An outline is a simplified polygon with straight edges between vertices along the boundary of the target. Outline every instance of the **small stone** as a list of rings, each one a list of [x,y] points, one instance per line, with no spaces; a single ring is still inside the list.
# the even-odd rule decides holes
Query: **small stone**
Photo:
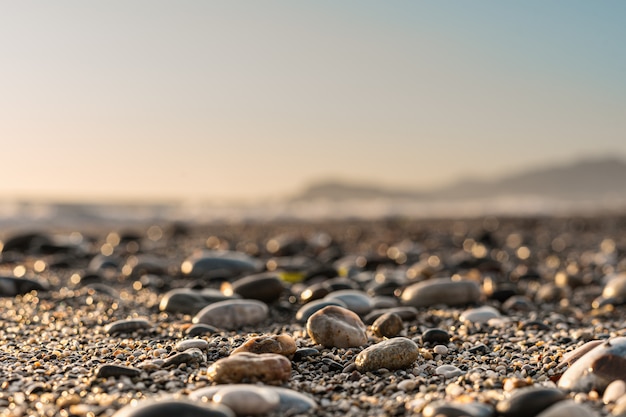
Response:
[[[213,395],[212,399],[213,403],[220,404],[228,407],[234,411],[236,415],[255,415],[269,413],[278,407],[280,400],[278,393],[268,389],[252,385],[245,386],[239,385],[227,386],[221,388]]]
[[[317,300],[309,303],[301,307],[297,312],[295,317],[298,322],[305,323],[313,314],[327,306],[337,306],[347,308],[346,304],[341,301],[337,300],[333,301],[325,300]]]
[[[301,348],[296,350],[293,357],[293,361],[295,362],[299,362],[303,360],[304,358],[312,356],[316,356],[320,354],[319,350],[318,350],[314,348]]]
[[[416,387],[417,385],[415,381],[410,379],[405,380],[401,381],[397,384],[398,389],[402,391],[408,392],[413,391]]]
[[[464,372],[460,369],[457,367],[453,365],[441,365],[435,369],[435,374],[440,375],[447,379],[454,378],[463,374]]]
[[[583,404],[579,404],[572,400],[563,400],[549,407],[537,415],[536,417],[594,417],[598,415],[587,406]]]
[[[367,324],[373,324],[378,318],[384,314],[389,313],[393,313],[397,315],[404,321],[412,321],[416,319],[418,311],[415,307],[405,306],[401,306],[397,307],[381,309],[377,309],[372,311],[366,315],[363,321]]]
[[[494,412],[493,408],[486,404],[478,403],[459,403],[443,401],[435,401],[425,406],[422,411],[423,417],[433,417],[437,416],[454,417],[494,417]]]
[[[530,387],[514,390],[511,396],[502,400],[497,403],[496,408],[497,412],[503,417],[525,417],[531,415],[536,415],[543,411],[554,404],[565,399],[565,394],[560,390],[552,388],[547,388]]]
[[[123,376],[134,377],[139,376],[140,370],[133,368],[125,366],[114,364],[106,364],[100,366],[97,370],[95,376],[98,378],[103,378]]]
[[[334,301],[339,300],[345,304],[346,308],[361,316],[368,314],[372,309],[372,300],[365,292],[358,290],[347,289],[345,290],[340,290],[332,292],[325,297],[324,299],[328,301]]]
[[[269,273],[264,273],[244,277],[237,280],[232,283],[225,282],[221,288],[222,292],[227,295],[238,295],[245,299],[252,299],[262,301],[266,303],[271,303],[278,300],[285,290],[285,286],[280,278],[277,274]]]
[[[443,345],[436,345],[433,349],[433,351],[435,354],[444,355],[448,353],[448,349],[447,346]]]
[[[398,337],[383,341],[369,347],[359,353],[355,360],[356,368],[361,372],[373,371],[383,368],[391,370],[402,369],[410,367],[417,359],[419,355],[419,348],[412,340],[402,337]]]
[[[181,266],[181,272],[186,275],[194,278],[217,279],[231,278],[260,271],[262,267],[262,263],[255,259],[250,257],[243,253],[230,251],[205,251],[205,252],[194,255],[185,260]]]
[[[209,345],[207,341],[202,339],[188,339],[178,342],[175,348],[178,352],[182,352],[192,348],[196,348],[202,350],[207,350]]]
[[[467,322],[476,324],[481,323],[486,323],[491,319],[500,317],[499,311],[494,308],[490,306],[483,306],[478,308],[468,309],[461,313],[459,320],[462,322]]]
[[[193,319],[193,323],[202,323],[230,330],[234,330],[239,329],[245,326],[253,326],[262,322],[268,317],[268,308],[266,304],[260,301],[254,300],[228,300],[212,304],[202,309]]]
[[[269,353],[261,354],[257,354],[244,352],[229,357],[220,359],[211,365],[207,371],[207,375],[211,381],[221,384],[225,384],[240,383],[245,381],[250,382],[263,382],[269,384],[273,384],[285,382],[291,377],[291,363],[288,359],[281,355]]]
[[[13,297],[17,295],[26,294],[32,291],[42,291],[47,290],[47,286],[35,280],[21,277],[4,276],[0,276],[0,297]]]
[[[362,346],[367,343],[366,328],[360,319],[358,315],[351,311],[342,307],[334,306],[327,306],[310,316],[306,326],[307,332],[314,342],[329,347],[337,347],[342,348]]]
[[[105,332],[111,335],[124,334],[132,333],[137,331],[151,329],[152,325],[148,320],[144,319],[128,319],[126,320],[119,320],[109,324],[105,328]]]
[[[602,399],[605,405],[616,401],[626,393],[626,381],[619,379],[621,380],[616,380],[610,383],[606,388],[603,395]]]
[[[418,308],[431,306],[441,304],[449,306],[456,306],[469,304],[479,302],[481,295],[481,291],[479,286],[473,281],[454,281],[448,278],[436,278],[410,285],[402,291],[401,300],[404,305],[412,306]]]
[[[376,320],[372,325],[372,330],[375,335],[379,337],[385,337],[389,338],[397,336],[403,329],[403,323],[402,318],[398,315],[394,313],[385,313]]]
[[[206,356],[200,349],[196,348],[191,348],[185,350],[165,359],[163,366],[166,367],[173,365],[179,365],[182,363],[189,364],[202,363],[206,362]]]
[[[437,328],[433,328],[425,331],[422,335],[422,342],[425,344],[445,344],[449,343],[450,339],[450,334],[446,331],[442,329]]]
[[[158,400],[151,399],[139,401],[135,404],[128,405],[114,413],[112,417],[168,417],[175,416],[214,417],[235,417],[235,413],[230,408],[216,404],[210,404],[196,403],[184,400],[171,399],[166,399]]]
[[[243,344],[232,351],[231,355],[237,354],[242,352],[246,352],[259,354],[264,353],[273,353],[282,355],[291,358],[295,353],[297,348],[294,340],[289,334],[280,334],[278,335],[270,335],[254,337],[248,340]]]
[[[206,289],[201,291],[185,288],[178,288],[167,292],[161,299],[158,309],[171,313],[195,314],[203,308],[211,304],[222,301],[234,298],[239,298],[239,296],[227,296],[218,290],[212,289]]]
[[[191,326],[185,331],[185,335],[192,337],[210,335],[221,332],[218,328],[207,324],[198,323]]]

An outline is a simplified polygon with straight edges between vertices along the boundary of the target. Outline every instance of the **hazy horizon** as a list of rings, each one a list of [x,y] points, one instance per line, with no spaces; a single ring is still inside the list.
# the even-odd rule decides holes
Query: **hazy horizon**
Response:
[[[463,179],[502,176],[536,167],[594,157],[626,157],[626,86],[623,82],[626,56],[622,53],[626,30],[621,21],[626,12],[626,3],[614,0],[600,3],[581,1],[473,2],[383,3],[364,1],[299,3],[271,1],[240,4],[193,1],[146,1],[87,3],[72,1],[6,3],[0,16],[0,44],[5,64],[0,69],[0,134],[4,139],[4,180],[0,182],[0,198],[77,201],[249,200],[289,196],[314,181],[327,178],[399,188],[430,189]]]

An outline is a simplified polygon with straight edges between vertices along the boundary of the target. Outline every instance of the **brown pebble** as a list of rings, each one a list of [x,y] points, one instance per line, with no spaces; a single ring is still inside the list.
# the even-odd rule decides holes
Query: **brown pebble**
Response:
[[[375,335],[379,337],[388,337],[388,338],[397,336],[403,329],[403,323],[402,318],[398,315],[394,313],[385,313],[376,320],[372,325],[372,330]]]
[[[265,353],[273,353],[282,355],[287,357],[292,358],[297,348],[294,340],[289,334],[281,334],[277,335],[270,335],[254,337],[245,342],[245,343],[232,351],[231,355],[237,354],[245,352],[260,354]]]
[[[207,375],[211,381],[221,384],[228,384],[244,382],[261,382],[269,384],[278,384],[288,381],[291,375],[291,363],[288,359],[281,355],[270,353],[258,354],[243,352],[235,355],[220,359],[211,365],[207,371]]]

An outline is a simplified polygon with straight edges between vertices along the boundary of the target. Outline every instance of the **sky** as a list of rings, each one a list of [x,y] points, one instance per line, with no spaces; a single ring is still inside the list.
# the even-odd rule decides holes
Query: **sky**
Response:
[[[0,2],[0,139],[3,146],[0,198],[71,200],[248,200],[289,195],[318,180],[335,179],[401,188],[430,189],[468,177],[491,178],[533,167],[604,155],[626,156],[626,52],[626,3],[622,0],[595,2],[575,0],[469,1],[256,1],[252,2],[183,0],[41,1]]]

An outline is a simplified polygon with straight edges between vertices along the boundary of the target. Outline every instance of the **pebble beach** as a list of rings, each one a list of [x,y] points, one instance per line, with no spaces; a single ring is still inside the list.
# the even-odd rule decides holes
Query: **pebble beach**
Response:
[[[486,217],[459,219],[300,220],[250,221],[193,224],[180,222],[74,229],[0,230],[0,416],[160,417],[165,416],[473,416],[626,416],[626,217],[610,214],[580,217]]]

